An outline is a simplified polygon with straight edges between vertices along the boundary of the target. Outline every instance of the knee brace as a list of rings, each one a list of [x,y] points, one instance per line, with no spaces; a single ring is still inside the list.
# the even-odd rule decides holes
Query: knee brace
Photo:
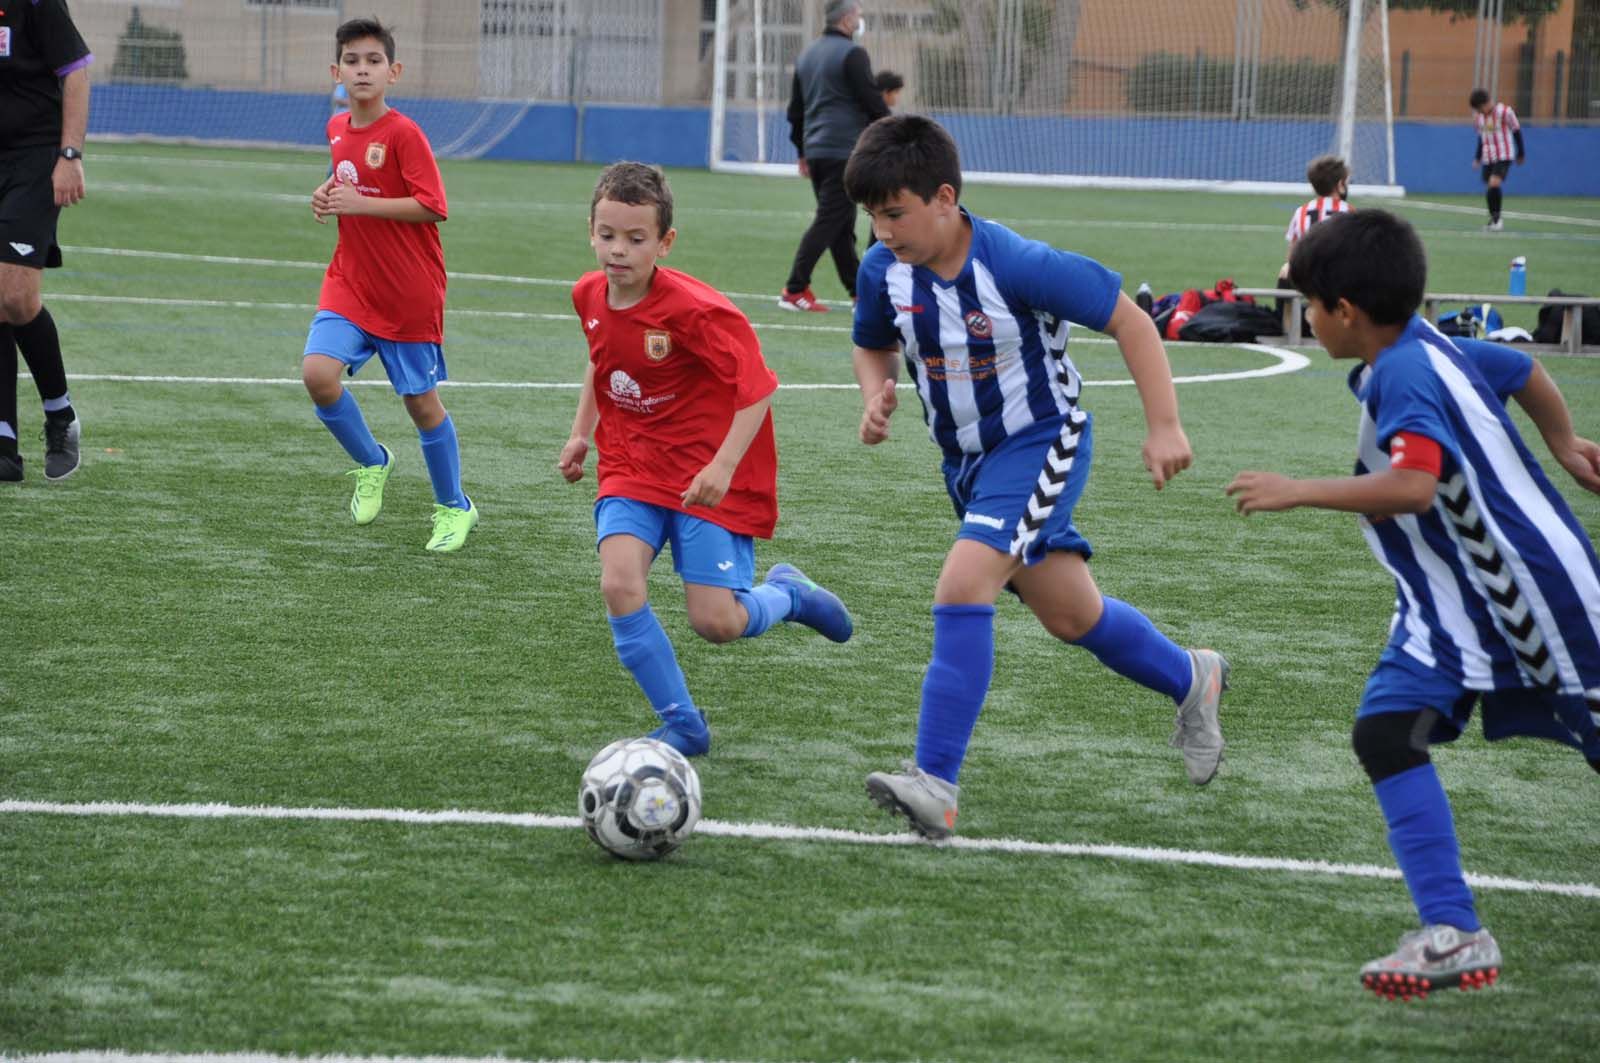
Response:
[[[1357,757],[1373,784],[1429,762],[1428,737],[1439,714],[1434,709],[1411,712],[1382,713],[1358,718],[1352,731],[1352,744]]]

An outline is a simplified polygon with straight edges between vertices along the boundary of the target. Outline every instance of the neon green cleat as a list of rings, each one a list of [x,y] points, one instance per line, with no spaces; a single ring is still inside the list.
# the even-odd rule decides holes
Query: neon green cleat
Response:
[[[351,470],[346,474],[356,478],[356,486],[350,502],[350,513],[355,523],[362,526],[372,523],[381,511],[383,503],[383,488],[395,465],[395,457],[390,449],[380,444],[387,460],[382,465],[364,466]]]
[[[464,546],[469,532],[477,525],[480,516],[478,508],[468,499],[469,509],[462,509],[435,503],[434,507],[433,534],[426,546],[427,551],[444,553],[455,552]]]

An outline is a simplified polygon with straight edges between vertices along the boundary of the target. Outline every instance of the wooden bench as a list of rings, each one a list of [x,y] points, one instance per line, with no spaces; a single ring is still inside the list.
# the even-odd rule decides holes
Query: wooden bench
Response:
[[[1443,293],[1424,293],[1423,315],[1432,322],[1437,319],[1441,304],[1447,303],[1468,305],[1499,304],[1559,305],[1564,307],[1561,340],[1557,345],[1524,343],[1516,345],[1538,352],[1577,355],[1600,356],[1600,348],[1585,348],[1582,342],[1582,319],[1587,307],[1591,313],[1600,313],[1600,298],[1571,296],[1514,296],[1501,294]],[[1273,288],[1237,288],[1236,293],[1257,298],[1281,298],[1290,301],[1287,341],[1288,346],[1303,346],[1313,342],[1304,336],[1302,328],[1304,296],[1296,290]]]

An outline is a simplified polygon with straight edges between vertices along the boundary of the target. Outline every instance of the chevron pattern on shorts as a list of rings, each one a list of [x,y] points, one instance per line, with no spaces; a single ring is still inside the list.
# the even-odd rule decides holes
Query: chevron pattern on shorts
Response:
[[[1471,560],[1475,573],[1517,656],[1523,672],[1539,686],[1551,687],[1556,684],[1556,663],[1534,618],[1529,602],[1515,582],[1510,566],[1501,555],[1470,494],[1464,475],[1458,471],[1449,480],[1440,483],[1439,494],[1443,509],[1456,530],[1467,557]]]
[[[1008,551],[1013,557],[1024,558],[1027,551],[1037,538],[1039,532],[1051,515],[1073,467],[1086,417],[1079,409],[1073,408],[1068,415],[1060,435],[1052,444],[1024,513],[1018,522]]]

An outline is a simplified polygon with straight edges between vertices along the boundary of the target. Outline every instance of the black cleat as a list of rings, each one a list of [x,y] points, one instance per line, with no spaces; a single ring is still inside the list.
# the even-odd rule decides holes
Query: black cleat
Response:
[[[47,480],[56,481],[66,478],[78,469],[80,462],[80,443],[81,425],[74,411],[69,417],[63,418],[50,413],[46,415],[44,430],[45,448],[45,475]]]

